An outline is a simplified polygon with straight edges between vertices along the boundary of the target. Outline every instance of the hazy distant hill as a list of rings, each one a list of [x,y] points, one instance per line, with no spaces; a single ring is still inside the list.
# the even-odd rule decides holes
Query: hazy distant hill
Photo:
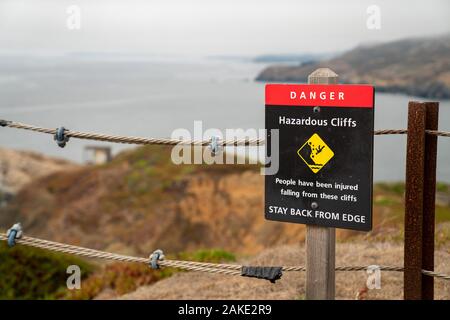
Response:
[[[337,57],[329,60],[297,66],[276,65],[268,67],[259,74],[256,80],[260,81],[281,82],[306,82],[308,74],[319,67],[330,67],[339,74],[341,83],[367,83],[375,85],[378,91],[399,92],[424,97],[440,99],[450,99],[450,34],[441,37],[408,39],[383,44],[360,46]]]

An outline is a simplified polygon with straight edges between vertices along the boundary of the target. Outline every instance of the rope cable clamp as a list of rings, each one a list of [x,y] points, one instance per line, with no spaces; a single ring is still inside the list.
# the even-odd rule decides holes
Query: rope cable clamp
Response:
[[[16,242],[16,239],[20,239],[22,237],[23,233],[22,227],[20,223],[15,223],[7,232],[7,238],[8,238],[7,242],[9,247],[11,247],[15,246]]]
[[[161,249],[157,249],[150,255],[150,259],[149,264],[152,269],[160,269],[160,266],[158,262],[164,260],[165,257],[163,252]]]
[[[210,143],[209,148],[210,146],[212,156],[215,156],[219,154],[221,150],[220,145],[220,138],[217,136],[212,136],[210,140]]]
[[[66,131],[69,131],[63,127],[58,127],[60,128],[57,128],[54,136],[54,140],[56,141],[59,147],[64,148],[69,140],[69,138],[66,134]]]
[[[7,127],[11,122],[11,121],[0,119],[0,126],[5,127]]]

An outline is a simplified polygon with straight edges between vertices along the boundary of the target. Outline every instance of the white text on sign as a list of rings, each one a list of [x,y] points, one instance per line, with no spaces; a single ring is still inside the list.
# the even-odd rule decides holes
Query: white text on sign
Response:
[[[361,215],[346,213],[331,212],[327,211],[307,209],[291,208],[287,207],[273,206],[269,206],[269,213],[274,214],[296,216],[300,216],[304,217],[325,220],[331,220],[347,222],[353,222],[362,224],[366,223],[366,217]]]
[[[293,100],[297,99],[301,101],[309,99],[310,100],[317,100],[317,99],[325,101],[326,100],[332,100],[330,101],[339,100],[345,100],[345,97],[344,92],[340,91],[321,92],[311,91],[307,92],[303,91],[298,92],[292,91],[290,93],[290,99]]]

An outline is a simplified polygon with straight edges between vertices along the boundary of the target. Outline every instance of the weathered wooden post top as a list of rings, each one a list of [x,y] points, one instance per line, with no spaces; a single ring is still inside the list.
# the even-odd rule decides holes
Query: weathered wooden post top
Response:
[[[319,68],[312,72],[308,77],[308,83],[311,84],[337,84],[338,82],[338,75],[332,70],[328,68]]]

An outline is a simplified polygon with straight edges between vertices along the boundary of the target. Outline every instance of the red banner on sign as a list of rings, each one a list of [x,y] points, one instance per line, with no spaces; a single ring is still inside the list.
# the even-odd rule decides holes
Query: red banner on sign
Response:
[[[319,85],[297,84],[267,84],[265,88],[265,104],[275,106],[275,105],[288,106],[318,106],[341,107],[350,107],[373,108],[374,100],[374,90],[373,86],[365,85]]]

